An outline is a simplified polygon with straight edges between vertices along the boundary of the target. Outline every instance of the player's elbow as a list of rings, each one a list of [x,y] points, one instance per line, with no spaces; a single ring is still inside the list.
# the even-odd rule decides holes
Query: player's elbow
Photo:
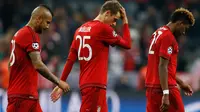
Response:
[[[40,70],[42,66],[42,62],[38,61],[34,61],[36,62],[32,62],[33,65],[36,70]]]
[[[127,48],[125,49],[131,49],[131,48],[132,43],[130,39],[127,44]]]
[[[162,73],[164,72],[165,74],[168,70],[167,66],[163,65],[164,64],[159,64],[159,69],[158,67],[160,75],[164,74]]]
[[[128,49],[126,50],[131,49],[131,44],[127,44],[124,48],[124,49]]]
[[[128,45],[127,49],[131,49],[131,45]]]

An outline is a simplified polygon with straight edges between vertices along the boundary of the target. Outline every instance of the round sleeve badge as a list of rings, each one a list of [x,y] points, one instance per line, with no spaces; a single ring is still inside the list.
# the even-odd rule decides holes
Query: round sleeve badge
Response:
[[[168,48],[168,54],[172,54],[173,50],[171,46],[169,47]]]
[[[37,43],[32,43],[33,50],[34,49],[39,49],[39,44]]]

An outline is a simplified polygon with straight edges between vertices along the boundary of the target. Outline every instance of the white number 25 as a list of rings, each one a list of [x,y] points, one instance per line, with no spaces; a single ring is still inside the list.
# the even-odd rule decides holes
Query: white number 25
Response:
[[[154,54],[154,51],[152,49],[153,44],[155,44],[157,40],[163,32],[161,31],[157,31],[153,33],[154,38],[153,39],[150,45],[149,50],[149,54]]]
[[[77,35],[76,37],[76,41],[78,38],[80,41],[78,52],[78,59],[81,60],[89,61],[92,57],[92,49],[90,45],[85,43],[85,40],[92,38],[89,36],[83,36],[83,40],[80,35]],[[87,48],[89,51],[89,56],[87,57],[83,57],[85,56],[81,57],[80,54],[82,48]]]

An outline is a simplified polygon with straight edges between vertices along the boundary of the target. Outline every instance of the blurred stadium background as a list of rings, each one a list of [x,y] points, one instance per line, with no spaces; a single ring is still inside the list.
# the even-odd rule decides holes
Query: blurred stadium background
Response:
[[[127,51],[116,47],[110,49],[109,71],[108,78],[108,95],[109,112],[145,112],[146,101],[145,94],[144,82],[146,69],[148,41],[154,30],[167,23],[171,13],[174,9],[182,6],[191,10],[195,17],[196,21],[195,25],[187,33],[187,35],[178,40],[180,49],[177,72],[177,75],[181,77],[186,82],[190,83],[195,92],[192,97],[187,97],[183,95],[183,99],[185,106],[187,112],[200,112],[200,43],[200,35],[199,31],[200,27],[200,0],[120,0],[120,2],[125,7],[129,20],[131,35],[133,43],[131,49]],[[48,67],[55,75],[60,76],[67,57],[70,45],[72,41],[74,32],[80,25],[89,20],[94,19],[97,15],[100,7],[104,2],[104,0],[0,0],[0,112],[5,112],[7,102],[6,89],[8,85],[9,74],[8,72],[7,65],[9,57],[9,44],[12,37],[17,30],[25,25],[28,21],[32,10],[38,5],[42,3],[48,4],[53,10],[55,16],[49,30],[45,32],[41,35],[42,45],[43,49],[41,55],[43,60]],[[70,93],[62,97],[58,102],[54,103],[50,102],[50,93],[55,85],[40,76],[39,83],[40,103],[44,112],[79,112],[80,103],[79,88],[78,89],[79,66],[77,62],[73,68],[68,80],[72,89]],[[115,28],[118,33],[121,33],[121,29],[122,25],[120,20]]]

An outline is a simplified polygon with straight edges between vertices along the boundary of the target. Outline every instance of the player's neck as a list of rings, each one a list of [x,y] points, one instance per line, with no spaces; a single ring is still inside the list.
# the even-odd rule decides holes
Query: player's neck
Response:
[[[35,24],[31,21],[30,21],[25,25],[31,27],[35,32]]]
[[[100,14],[93,20],[97,20],[101,22],[106,23],[104,21],[104,17]]]
[[[174,28],[175,28],[173,23],[171,22],[170,22],[165,26],[168,26],[169,27],[171,32],[174,33]]]

